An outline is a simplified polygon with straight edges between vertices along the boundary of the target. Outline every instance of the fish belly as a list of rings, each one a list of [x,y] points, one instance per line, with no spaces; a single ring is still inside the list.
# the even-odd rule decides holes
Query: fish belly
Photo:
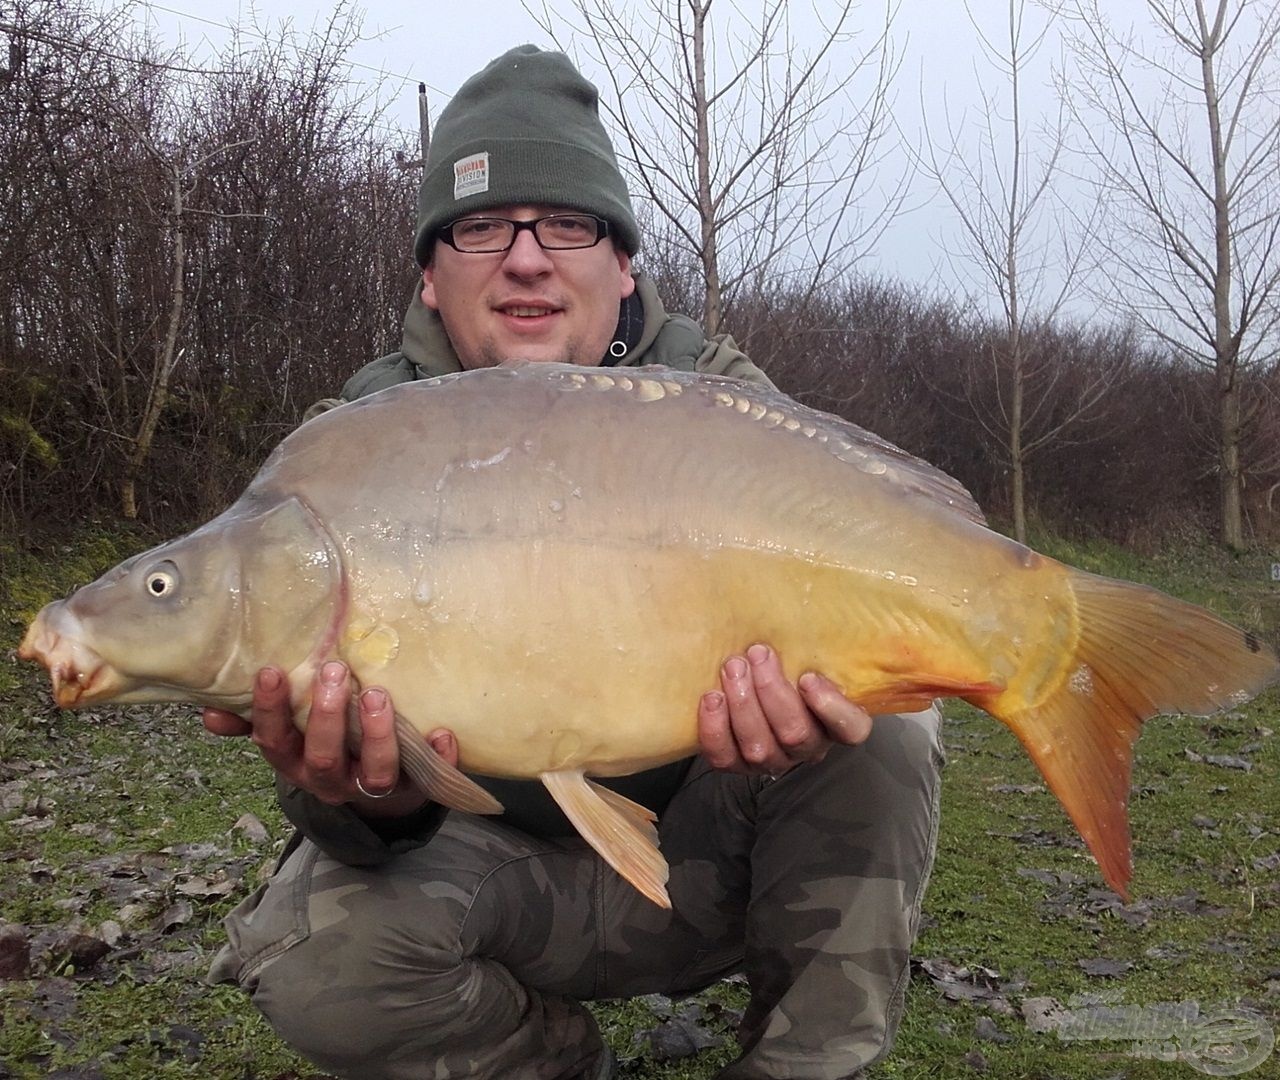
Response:
[[[356,587],[342,651],[362,684],[385,686],[402,714],[423,733],[442,726],[455,731],[464,770],[499,776],[530,777],[575,767],[602,777],[629,773],[696,752],[699,695],[718,686],[718,669],[726,657],[760,640],[776,648],[792,680],[808,669],[824,672],[854,699],[887,706],[971,687],[1005,683],[1019,663],[1009,633],[970,635],[966,607],[935,586],[908,584],[862,566],[824,562],[791,553],[739,547],[647,546],[527,540],[464,540],[437,547],[423,572],[385,566],[366,575],[380,590],[371,604]]]

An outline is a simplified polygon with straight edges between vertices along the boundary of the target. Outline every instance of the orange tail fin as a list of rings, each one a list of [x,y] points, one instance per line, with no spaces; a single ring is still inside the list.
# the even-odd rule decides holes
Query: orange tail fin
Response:
[[[1240,704],[1280,678],[1280,662],[1270,646],[1203,609],[1149,588],[1073,570],[1070,577],[1081,623],[1075,663],[1058,688],[1035,707],[1007,715],[988,709],[1014,731],[1063,805],[1093,853],[1109,885],[1124,897],[1132,873],[1127,811],[1133,743],[1144,720],[1160,712],[1205,715]],[[975,697],[972,702],[986,709],[992,700]]]

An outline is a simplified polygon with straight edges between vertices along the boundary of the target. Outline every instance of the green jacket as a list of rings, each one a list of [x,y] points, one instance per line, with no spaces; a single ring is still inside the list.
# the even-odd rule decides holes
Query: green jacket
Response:
[[[303,790],[277,782],[282,809],[297,829],[330,856],[348,865],[375,865],[428,841],[447,811],[433,803],[407,818],[369,823],[348,806],[329,806]],[[627,315],[640,323],[626,338],[635,340],[614,366],[659,365],[680,370],[720,374],[771,387],[767,376],[746,357],[726,334],[708,340],[698,325],[687,316],[667,314],[650,280],[638,273],[636,293]],[[326,399],[309,408],[306,419],[342,404],[401,383],[463,370],[437,314],[423,306],[417,287],[405,320],[401,350],[367,364],[347,381],[340,398]],[[478,777],[473,778],[497,797],[507,809],[503,821],[538,836],[571,835],[573,830],[541,783]],[[660,813],[686,774],[688,759],[633,775],[603,781],[606,785]]]

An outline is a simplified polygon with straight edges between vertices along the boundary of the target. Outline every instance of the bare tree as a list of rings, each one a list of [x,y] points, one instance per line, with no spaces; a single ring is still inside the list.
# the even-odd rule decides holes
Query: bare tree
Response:
[[[1002,339],[991,340],[985,352],[990,372],[969,371],[963,387],[967,403],[998,450],[1009,475],[1009,498],[1015,538],[1027,541],[1027,465],[1033,455],[1095,412],[1104,401],[1110,380],[1107,369],[1099,368],[1082,380],[1078,370],[1065,380],[1063,368],[1034,346],[1047,339],[1034,331],[1055,321],[1074,287],[1084,251],[1095,229],[1096,213],[1068,215],[1061,202],[1065,118],[1062,109],[1037,134],[1023,108],[1024,81],[1052,29],[1052,17],[1029,27],[1026,0],[1008,0],[1001,35],[985,31],[968,2],[966,8],[988,65],[1000,75],[1001,90],[981,88],[979,118],[972,123],[947,119],[947,134],[936,138],[926,122],[927,145],[917,157],[921,170],[935,181],[955,213],[960,241],[947,255],[960,278],[977,278],[982,293],[997,298],[1003,327]]]
[[[1280,119],[1276,101],[1280,91],[1280,8],[1254,0],[1147,0],[1146,7],[1161,44],[1146,50],[1107,21],[1097,0],[1070,0],[1074,72],[1064,80],[1063,95],[1077,112],[1100,192],[1110,203],[1101,244],[1107,266],[1106,298],[1131,314],[1182,357],[1213,371],[1216,391],[1216,445],[1221,542],[1233,549],[1244,547],[1242,446],[1255,412],[1245,405],[1244,383],[1275,364],[1280,307]]]
[[[374,101],[348,87],[347,53],[359,26],[340,12],[317,32],[234,41],[212,64],[198,68],[182,54],[162,54],[132,29],[129,10],[96,11],[88,0],[19,0],[0,14],[0,532],[62,517],[69,503],[91,512],[114,508],[153,521],[197,520],[222,507],[311,401],[334,392],[357,366],[393,346],[414,270],[410,256],[414,178],[394,163],[411,140],[381,126]]]
[[[637,192],[651,201],[702,278],[702,324],[709,335],[717,332],[740,289],[784,282],[798,295],[812,296],[824,284],[838,279],[868,248],[902,202],[902,183],[868,210],[859,205],[888,127],[889,87],[898,63],[889,38],[891,8],[887,7],[864,45],[855,30],[855,0],[830,5],[801,36],[796,29],[788,0],[765,0],[753,16],[729,7],[720,26],[711,16],[715,0],[651,0],[627,10],[607,0],[570,0],[577,25],[544,7],[539,18],[544,30],[560,41],[560,26],[569,27],[569,50],[580,38],[591,61],[605,73],[612,93],[604,102],[625,141],[621,152]]]
[[[168,403],[173,372],[183,353],[178,345],[186,314],[188,270],[188,247],[186,235],[191,217],[203,211],[191,206],[191,198],[210,163],[227,152],[253,143],[255,138],[241,140],[201,153],[183,136],[172,150],[163,148],[150,135],[133,124],[127,114],[120,114],[116,120],[129,130],[163,175],[165,203],[156,207],[148,204],[145,191],[138,193],[137,205],[153,216],[162,235],[171,263],[168,294],[157,298],[157,322],[164,319],[164,334],[152,343],[153,358],[149,369],[142,369],[143,378],[132,408],[127,410],[135,427],[126,453],[120,492],[121,514],[130,521],[138,517],[137,483],[150,454],[159,421]],[[121,388],[128,402],[130,385],[127,379]]]

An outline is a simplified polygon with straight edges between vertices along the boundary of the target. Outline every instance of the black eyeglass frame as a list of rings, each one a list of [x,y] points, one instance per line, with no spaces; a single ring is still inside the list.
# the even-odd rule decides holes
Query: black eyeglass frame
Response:
[[[541,248],[549,251],[584,250],[594,247],[611,234],[611,227],[609,222],[593,214],[582,212],[552,214],[529,220],[520,220],[488,215],[468,215],[440,227],[436,232],[436,237],[456,251],[465,254],[485,254],[504,253],[511,249],[522,231],[530,231]],[[453,226],[465,221],[492,221],[512,226],[511,239],[505,246],[480,250],[459,247],[452,234]],[[567,217],[593,221],[596,226],[596,236],[588,243],[565,247],[547,246],[538,234],[537,227],[543,222]]]

